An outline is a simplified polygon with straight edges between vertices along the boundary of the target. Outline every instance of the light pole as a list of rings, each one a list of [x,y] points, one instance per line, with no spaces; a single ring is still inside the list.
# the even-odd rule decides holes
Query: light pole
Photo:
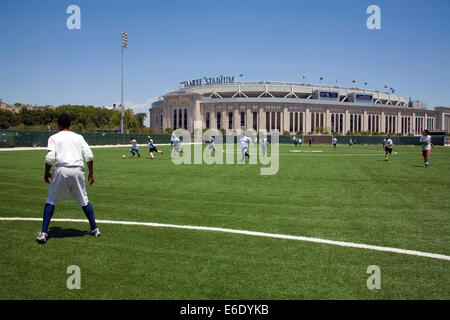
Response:
[[[123,125],[124,119],[124,114],[123,95],[123,87],[124,61],[124,48],[128,48],[128,36],[126,32],[121,32],[121,49],[122,53],[121,66],[121,132],[123,135],[124,131],[124,123]]]

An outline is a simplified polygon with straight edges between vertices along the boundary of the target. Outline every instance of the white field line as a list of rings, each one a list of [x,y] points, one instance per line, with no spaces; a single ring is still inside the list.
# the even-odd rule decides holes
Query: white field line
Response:
[[[46,147],[15,147],[11,148],[0,148],[0,151],[20,151],[39,150],[45,150],[48,148]],[[97,148],[115,148],[126,147],[130,147],[133,145],[129,144],[124,144],[126,145],[90,145],[90,148],[94,149]],[[155,144],[155,146],[169,145],[171,144]],[[138,146],[147,146],[147,144],[138,144]]]
[[[379,251],[410,255],[430,258],[450,261],[450,256],[439,254],[410,250],[388,247],[377,246],[357,243],[338,241],[317,238],[279,234],[242,230],[214,227],[193,226],[187,225],[182,225],[166,224],[146,222],[121,221],[105,220],[96,220],[100,224],[136,225],[141,226],[156,227],[171,228],[193,230],[211,231],[244,235],[271,238],[291,240],[302,241],[324,244],[355,248]],[[0,221],[42,221],[41,218],[2,217],[1,217],[0,216]],[[80,222],[85,223],[88,221],[81,219],[69,219],[61,218],[59,219],[52,219],[52,221],[59,222]]]

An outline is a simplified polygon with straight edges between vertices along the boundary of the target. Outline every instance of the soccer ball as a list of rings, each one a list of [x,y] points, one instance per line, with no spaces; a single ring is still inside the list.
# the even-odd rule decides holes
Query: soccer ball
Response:
[[[122,159],[125,159],[127,157],[124,155],[122,155]]]

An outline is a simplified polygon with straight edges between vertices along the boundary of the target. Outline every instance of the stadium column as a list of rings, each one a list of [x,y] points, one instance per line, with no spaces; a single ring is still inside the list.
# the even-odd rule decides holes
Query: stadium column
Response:
[[[328,109],[327,107],[325,118],[325,125],[324,123],[325,131],[326,131],[330,133],[332,132],[331,123],[331,114],[329,110]]]
[[[234,111],[233,109],[233,129],[236,130],[240,129],[241,128],[240,117],[240,111],[239,109],[235,109]]]
[[[397,119],[396,132],[398,133],[402,133],[402,125],[401,127],[402,121],[401,123],[402,119],[401,112],[399,111],[397,115]]]
[[[250,107],[246,109],[246,126],[247,130],[249,130],[253,128],[253,121],[252,110]]]
[[[306,107],[305,116],[305,131],[304,133],[306,134],[312,131],[311,126],[311,115],[309,107]]]
[[[345,115],[344,124],[345,122],[343,133],[346,134],[350,129],[350,115],[348,110],[345,110]]]
[[[424,122],[423,129],[425,129],[429,130],[428,125],[428,120],[427,122],[428,118],[427,113],[425,113],[424,118]]]
[[[283,133],[285,131],[289,131],[289,114],[288,109],[287,107],[283,107],[282,128],[282,132],[280,129],[280,133]]]
[[[194,129],[199,129],[195,127],[196,122],[200,121],[201,122],[202,122],[201,111],[201,101],[196,99],[194,107],[192,126],[191,127],[194,133]],[[201,134],[196,134],[195,133],[194,138],[196,138],[200,141],[193,141],[196,142],[201,142],[202,136]]]
[[[381,112],[380,127],[380,131],[382,132],[386,132],[387,128],[386,129],[385,122],[386,124],[385,116],[384,112]]]
[[[163,129],[168,128],[172,128],[171,122],[171,108],[167,107],[163,109],[163,121],[162,125]]]
[[[228,125],[229,121],[228,117],[228,113],[226,110],[221,112],[221,128],[223,128],[228,129]]]
[[[368,131],[368,115],[366,110],[364,110],[363,119],[363,128],[360,130],[364,131]]]
[[[416,124],[415,126],[416,120],[415,113],[413,112],[412,116],[411,131],[415,136],[416,133]]]
[[[210,128],[215,129],[217,128],[216,117],[216,113],[214,109],[216,108],[213,107],[210,112]]]
[[[260,107],[258,111],[259,128],[260,130],[265,129],[266,129],[266,114],[263,107]]]

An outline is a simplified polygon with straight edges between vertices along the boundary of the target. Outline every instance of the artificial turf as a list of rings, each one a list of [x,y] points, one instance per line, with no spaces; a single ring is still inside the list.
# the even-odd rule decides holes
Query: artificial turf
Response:
[[[329,146],[304,146],[281,145],[279,153],[279,172],[274,175],[261,176],[259,164],[175,165],[170,159],[170,146],[160,146],[165,153],[151,161],[142,147],[142,157],[121,159],[122,154],[128,154],[127,148],[109,148],[93,149],[96,183],[86,188],[97,219],[217,227],[320,238],[450,255],[450,148],[436,147],[432,150],[429,167],[424,169],[420,147],[398,146],[388,162],[384,161],[384,149],[374,146],[339,146],[336,151]],[[392,253],[281,239],[275,239],[207,231],[104,224],[98,223],[103,237],[97,238],[86,235],[88,223],[51,222],[47,245],[38,245],[34,239],[41,226],[41,221],[0,221],[0,271],[0,299],[382,299],[450,299],[450,261]],[[44,151],[0,151],[0,191],[2,207],[0,217],[28,217],[41,218],[48,187],[43,181]],[[53,218],[84,218],[84,214],[73,200],[59,202]],[[78,265],[81,271],[81,290],[69,290],[66,285],[69,265]],[[378,265],[381,271],[381,289],[369,290],[366,285],[369,265]]]

